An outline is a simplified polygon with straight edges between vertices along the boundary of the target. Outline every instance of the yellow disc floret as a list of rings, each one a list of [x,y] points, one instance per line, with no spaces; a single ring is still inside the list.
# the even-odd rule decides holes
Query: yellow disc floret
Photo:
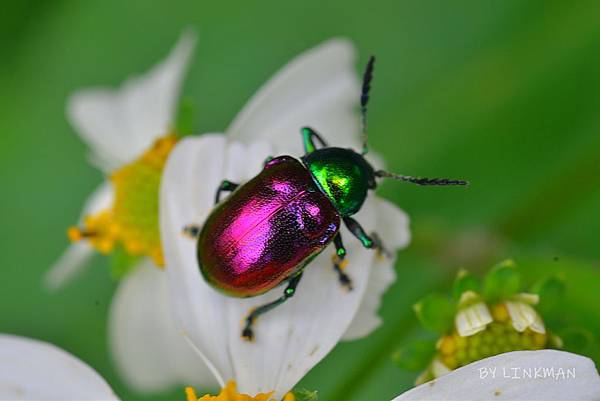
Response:
[[[271,398],[273,392],[265,393],[260,393],[253,397],[249,395],[238,393],[236,387],[235,381],[229,381],[217,396],[205,395],[199,398],[197,396],[194,389],[188,386],[185,390],[187,401],[276,401]],[[283,399],[282,401],[294,401],[295,397],[292,393],[288,393]]]
[[[494,321],[487,326],[485,330],[471,336],[466,337],[460,336],[457,332],[441,337],[437,344],[438,357],[447,368],[452,370],[478,360],[505,352],[523,350],[539,350],[547,347],[548,338],[546,334],[536,333],[529,329],[519,332],[515,330],[510,322],[498,322]]]
[[[110,178],[114,189],[114,204],[109,208],[84,218],[82,228],[71,227],[68,231],[69,238],[73,241],[85,239],[100,252],[104,254],[110,253],[116,245],[121,245],[126,252],[133,256],[150,256],[158,266],[164,266],[164,261],[160,241],[158,217],[159,209],[159,191],[162,172],[167,158],[177,141],[177,137],[173,134],[158,139],[153,146],[141,155],[138,159],[114,172]]]

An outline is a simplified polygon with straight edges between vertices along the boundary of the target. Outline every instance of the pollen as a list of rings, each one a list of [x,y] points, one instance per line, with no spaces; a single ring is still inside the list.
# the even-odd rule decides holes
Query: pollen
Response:
[[[68,236],[71,241],[88,240],[91,245],[103,254],[108,254],[119,244],[130,256],[148,256],[159,266],[164,266],[164,261],[160,242],[159,225],[159,191],[162,172],[168,156],[178,140],[175,135],[168,135],[155,141],[151,148],[144,152],[138,159],[114,172],[110,178],[114,191],[114,201],[112,206],[93,215],[85,216],[82,227],[72,227],[68,229]]]
[[[500,322],[504,322],[508,321],[509,317],[508,311],[504,303],[499,303],[494,306],[492,310],[492,314],[495,320]]]
[[[110,253],[114,248],[115,244],[115,236],[118,230],[118,229],[112,220],[111,214],[107,209],[94,215],[86,216],[83,223],[84,228],[70,227],[67,232],[69,239],[74,242],[85,239],[101,253],[106,254]]]
[[[188,387],[185,389],[186,401],[276,401],[272,397],[273,392],[265,393],[260,393],[253,397],[249,395],[240,393],[237,390],[235,381],[232,380],[228,382],[218,395],[214,396],[208,394],[201,397],[198,397],[195,391],[192,387]],[[292,393],[288,393],[283,399],[282,401],[295,401],[295,397]]]

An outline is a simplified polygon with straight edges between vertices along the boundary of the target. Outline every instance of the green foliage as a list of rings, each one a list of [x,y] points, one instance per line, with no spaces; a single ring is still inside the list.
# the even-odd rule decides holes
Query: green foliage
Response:
[[[540,280],[532,286],[532,292],[539,295],[540,300],[536,308],[542,316],[547,316],[554,312],[560,313],[560,307],[561,303],[564,299],[565,291],[565,280],[557,276],[550,276]]]
[[[132,256],[126,252],[122,246],[116,246],[114,250],[110,255],[110,264],[109,268],[111,277],[117,280],[121,279],[131,272],[132,270],[137,264],[140,261],[141,257],[137,256]]]
[[[592,347],[595,341],[594,335],[588,330],[581,328],[568,328],[560,332],[560,337],[563,342],[565,348],[573,351],[579,353],[584,353]]]
[[[408,371],[417,372],[424,370],[431,361],[435,352],[435,340],[430,340],[421,339],[412,341],[395,351],[392,355],[392,359],[397,366]]]
[[[491,270],[484,278],[483,290],[483,294],[487,301],[494,302],[508,298],[517,293],[520,289],[521,284],[520,279],[520,275],[516,270],[516,266],[512,260],[507,260],[500,263]]]
[[[414,305],[414,309],[423,327],[439,334],[443,334],[449,331],[453,324],[456,307],[452,301],[446,297],[436,294],[430,294]]]
[[[195,133],[198,112],[197,105],[192,98],[186,97],[179,102],[175,120],[175,131],[177,135],[181,136],[185,136],[190,135]]]
[[[300,388],[302,389],[295,389],[294,388],[293,393],[295,397],[295,401],[318,401],[318,393],[317,391],[313,391]]]
[[[597,357],[600,353],[600,343],[597,336],[589,330],[581,327],[576,328],[567,328],[559,332],[560,340],[563,344],[563,348],[568,351],[592,357],[592,358]],[[597,358],[596,361],[598,363]]]

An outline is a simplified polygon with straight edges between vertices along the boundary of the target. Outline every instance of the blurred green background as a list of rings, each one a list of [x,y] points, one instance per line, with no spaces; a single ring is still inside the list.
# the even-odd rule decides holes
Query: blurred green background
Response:
[[[360,50],[360,67],[371,53],[379,56],[370,110],[371,146],[387,159],[390,170],[417,175],[467,177],[473,184],[467,189],[420,188],[387,182],[379,192],[411,214],[414,242],[397,260],[398,281],[383,299],[384,326],[366,340],[341,344],[301,382],[300,387],[319,390],[321,401],[387,401],[411,386],[415,375],[395,368],[389,355],[419,329],[410,305],[433,290],[447,290],[458,266],[480,271],[509,256],[517,260],[524,275],[531,280],[550,272],[564,271],[568,286],[564,309],[565,324],[581,325],[600,335],[600,243],[600,4],[596,1],[505,0],[501,1],[313,1],[291,2],[115,1],[4,1],[0,21],[0,212],[2,227],[0,247],[0,331],[52,341],[96,367],[124,400],[183,400],[182,390],[147,398],[129,391],[116,375],[106,348],[106,313],[116,284],[107,273],[107,260],[98,256],[83,276],[57,294],[48,294],[41,286],[41,276],[67,245],[65,228],[76,221],[83,201],[102,179],[100,173],[86,163],[86,149],[64,117],[65,97],[75,89],[95,85],[116,85],[130,74],[145,71],[167,53],[184,27],[194,26],[199,33],[199,45],[183,92],[198,104],[197,132],[222,131],[254,91],[287,61],[304,50],[334,35],[350,37]]]

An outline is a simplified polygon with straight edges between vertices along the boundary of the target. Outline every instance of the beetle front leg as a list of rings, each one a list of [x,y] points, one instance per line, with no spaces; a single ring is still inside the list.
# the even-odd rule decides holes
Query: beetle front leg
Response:
[[[264,168],[272,161],[274,157],[272,156],[268,156],[263,162],[263,168]]]
[[[253,326],[259,316],[267,312],[284,303],[287,299],[291,298],[295,294],[296,288],[301,279],[303,273],[301,272],[292,278],[291,278],[281,297],[276,300],[253,309],[248,315],[245,320],[245,325],[241,335],[243,339],[251,342],[254,338]]]
[[[368,235],[357,221],[350,217],[344,217],[343,219],[346,226],[361,242],[365,248],[377,250],[378,256],[384,256],[391,257],[390,253],[386,250],[379,236],[375,233]]]
[[[334,238],[334,244],[336,249],[336,253],[332,257],[334,268],[337,273],[340,284],[345,288],[350,291],[353,289],[352,279],[344,272],[344,270],[348,262],[345,258],[346,256],[346,250],[343,244],[341,234],[338,233]]]
[[[239,188],[239,184],[227,180],[223,180],[217,189],[215,197],[215,204],[219,203],[220,201],[221,193],[225,191],[230,192],[234,191],[238,186]]]
[[[315,138],[319,142],[322,147],[328,147],[327,143],[324,140],[316,131],[309,127],[303,127],[301,131],[303,138],[304,149],[306,154],[310,153],[317,149],[317,147],[314,142]]]

